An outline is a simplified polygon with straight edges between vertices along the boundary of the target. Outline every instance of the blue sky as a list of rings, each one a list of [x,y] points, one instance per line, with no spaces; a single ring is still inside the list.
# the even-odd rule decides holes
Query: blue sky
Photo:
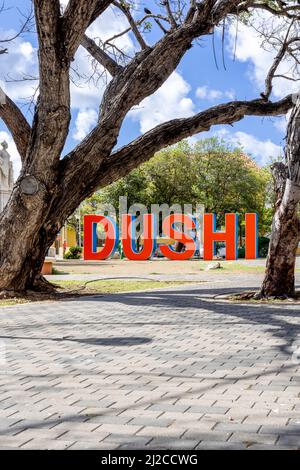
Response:
[[[226,70],[224,70],[221,53],[222,49],[220,32],[215,32],[215,47],[218,64],[218,69],[213,58],[212,35],[204,38],[199,46],[196,42],[183,59],[174,73],[156,94],[148,98],[137,108],[130,112],[124,123],[119,137],[118,146],[123,145],[161,122],[178,117],[185,117],[211,106],[234,99],[250,99],[258,97],[263,88],[263,80],[276,51],[265,52],[261,47],[261,39],[256,31],[240,23],[236,48],[236,59],[233,59],[234,42],[236,25],[232,24],[226,27],[225,56]],[[202,134],[193,138],[201,138],[214,135],[222,137],[231,143],[243,145],[246,152],[252,155],[259,164],[266,164],[271,158],[279,155],[284,144],[286,119],[255,118],[251,117],[238,122],[233,126],[216,126],[208,133]],[[38,82],[32,81],[9,83],[10,78],[19,79],[26,75],[37,75],[37,44],[35,35],[31,33],[18,38],[13,44],[9,44],[9,54],[1,56],[0,83],[5,90],[22,108],[30,121],[32,116],[28,109],[28,99],[33,93]],[[96,124],[98,108],[104,88],[104,82],[95,84],[82,79],[76,85],[72,85],[72,124],[65,151],[70,151]],[[88,32],[91,37],[107,38],[127,27],[126,19],[110,7],[102,19],[94,23]],[[19,28],[21,18],[16,8],[19,7],[25,13],[31,3],[27,0],[21,2],[13,0],[6,0],[6,6],[10,8],[0,16],[0,37],[7,37]],[[87,77],[91,74],[91,64],[86,51],[80,48],[76,56],[74,67],[78,67]],[[19,170],[19,158],[8,131],[0,120],[0,139],[8,140],[15,167],[16,175]],[[291,91],[292,82],[279,79],[274,86],[274,99],[278,99]],[[121,44],[129,54],[133,54],[137,47],[135,39],[129,34],[123,37]],[[152,32],[144,37],[150,43],[155,42],[160,36],[160,30],[154,25]],[[256,26],[269,20],[265,15],[255,20]],[[142,9],[146,2],[139,1],[136,5]],[[155,11],[152,0],[146,5]],[[61,0],[65,5],[68,0]]]

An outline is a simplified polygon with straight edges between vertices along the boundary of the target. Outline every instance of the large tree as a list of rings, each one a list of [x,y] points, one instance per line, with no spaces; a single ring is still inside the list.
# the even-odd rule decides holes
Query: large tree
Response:
[[[286,161],[285,164],[280,162],[273,165],[273,173],[277,198],[275,214],[273,220],[272,229],[266,272],[259,296],[264,297],[276,296],[291,297],[295,296],[295,267],[296,253],[300,236],[300,223],[298,211],[298,207],[300,199],[300,95],[295,95],[295,105],[290,116],[286,141],[285,157]]]
[[[291,94],[276,102],[270,100],[272,85],[278,63],[295,43],[290,37],[287,48],[277,54],[275,63],[266,80],[266,90],[256,99],[249,101],[232,101],[209,108],[189,118],[171,120],[156,127],[122,148],[114,150],[122,124],[130,109],[155,92],[167,79],[176,68],[195,40],[212,34],[217,26],[229,19],[249,13],[254,9],[266,9],[276,17],[281,17],[294,24],[299,20],[297,2],[265,1],[209,0],[182,2],[163,0],[164,14],[154,14],[146,8],[144,18],[137,19],[132,15],[129,2],[114,0],[70,0],[63,12],[59,0],[33,0],[39,51],[39,94],[34,112],[32,124],[28,123],[21,111],[7,95],[0,107],[0,115],[13,136],[22,160],[22,168],[9,202],[0,217],[0,289],[18,291],[41,286],[40,273],[45,254],[65,221],[81,202],[98,188],[105,186],[123,176],[162,148],[194,134],[206,131],[216,124],[231,124],[247,116],[272,116],[284,114],[293,106]],[[70,108],[70,70],[76,52],[81,44],[111,75],[101,103],[97,125],[81,143],[62,159],[61,155],[69,132],[71,115]],[[112,4],[127,18],[129,28],[135,36],[140,49],[130,61],[118,62],[115,55],[101,47],[91,38],[86,35],[87,28]],[[154,45],[148,45],[143,34],[145,22],[152,18],[160,26],[161,37]]]

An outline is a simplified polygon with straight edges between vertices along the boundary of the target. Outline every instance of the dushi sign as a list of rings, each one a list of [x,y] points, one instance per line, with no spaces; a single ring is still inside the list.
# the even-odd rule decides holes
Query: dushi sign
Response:
[[[105,260],[112,256],[118,248],[119,238],[118,226],[112,218],[102,215],[85,215],[84,220],[84,260]],[[216,242],[226,242],[226,260],[236,260],[238,249],[238,214],[229,213],[225,214],[225,231],[216,231],[216,214],[206,213],[203,217],[203,260],[212,260],[214,255]],[[168,215],[163,221],[162,229],[166,236],[183,244],[186,249],[182,252],[176,252],[171,245],[163,245],[159,248],[164,256],[173,260],[186,260],[192,258],[196,250],[196,238],[187,233],[196,232],[197,226],[195,219],[185,214],[177,214]],[[122,242],[124,254],[129,260],[148,260],[156,250],[156,220],[153,214],[143,214],[143,246],[141,250],[137,250],[134,233],[135,233],[134,215],[124,214],[122,218]],[[245,259],[257,259],[258,237],[258,217],[256,213],[246,213],[245,218]],[[97,230],[97,224],[101,224],[105,234],[105,242],[103,247],[99,250],[97,246],[98,239]],[[179,230],[174,226],[178,224],[182,226],[185,230]]]

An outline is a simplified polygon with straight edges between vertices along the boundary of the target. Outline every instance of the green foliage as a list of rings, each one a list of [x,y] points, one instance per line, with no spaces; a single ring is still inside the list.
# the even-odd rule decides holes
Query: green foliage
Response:
[[[259,236],[261,237],[258,237],[258,257],[263,258],[267,257],[270,239],[269,241],[269,238],[263,236]],[[238,250],[238,258],[245,258],[245,247],[243,244]]]
[[[149,21],[144,21],[143,25],[144,29],[144,32],[151,32],[152,30],[152,23]]]
[[[261,236],[261,237],[258,238],[258,256],[261,257],[266,257],[268,253],[269,243],[270,242],[269,238]]]
[[[152,204],[161,204],[165,203],[169,205],[191,203],[196,202],[193,194],[191,194],[191,188],[193,177],[193,162],[191,156],[191,147],[184,141],[173,147],[170,147],[159,153],[153,158],[143,165],[140,169],[145,173],[147,187],[146,188],[143,202],[148,208]]]
[[[183,204],[204,204],[206,212],[214,212],[218,214],[218,223],[223,225],[225,212],[235,212],[242,215],[246,212],[257,212],[259,216],[259,228],[261,234],[267,233],[270,229],[273,212],[273,194],[271,173],[268,167],[264,168],[259,168],[252,158],[246,155],[241,148],[231,146],[222,140],[215,138],[211,138],[198,141],[192,146],[185,140],[175,146],[169,147],[158,153],[150,160],[120,180],[105,188],[86,201],[83,211],[87,213],[97,212],[97,206],[101,203],[109,203],[118,209],[120,196],[128,196],[128,207],[134,203],[142,203],[150,210],[152,204]],[[244,227],[243,217],[240,217],[240,231],[243,235]]]
[[[245,155],[241,148],[233,148],[228,145],[224,141],[213,138],[197,142],[194,147],[195,157],[195,166],[193,190],[196,195],[198,202],[203,201],[207,212],[214,212],[218,214],[220,224],[224,222],[223,214],[227,212],[234,212],[242,214],[246,212],[258,212],[260,222],[262,222],[266,201],[266,192],[267,186],[270,176],[264,169],[259,168],[256,164],[249,156]],[[241,219],[241,228],[243,228],[243,223]]]
[[[82,248],[77,246],[75,247],[70,247],[68,253],[67,251],[64,255],[64,259],[80,259],[81,257],[82,252]]]
[[[244,245],[240,247],[239,246],[238,253],[238,258],[245,258],[245,247]]]

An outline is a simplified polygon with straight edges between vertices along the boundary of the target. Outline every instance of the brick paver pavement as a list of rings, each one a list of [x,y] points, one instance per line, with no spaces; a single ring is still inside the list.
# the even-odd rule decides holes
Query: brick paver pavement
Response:
[[[160,291],[129,293],[68,301],[43,303],[1,308],[0,365],[0,447],[30,449],[125,449],[129,448],[164,449],[245,449],[300,448],[300,403],[299,398],[300,366],[292,355],[296,339],[300,340],[300,322],[299,307],[293,304],[285,305],[230,304],[210,296],[224,291],[219,284],[203,285],[195,287],[188,286]]]

